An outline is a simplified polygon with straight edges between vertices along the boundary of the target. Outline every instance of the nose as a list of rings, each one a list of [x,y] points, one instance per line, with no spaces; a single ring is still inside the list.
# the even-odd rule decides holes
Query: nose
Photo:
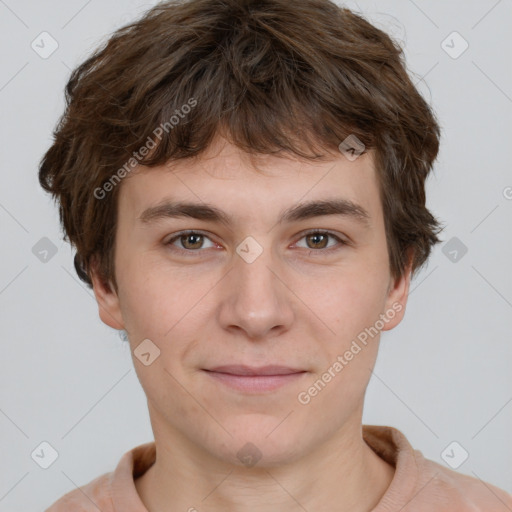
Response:
[[[293,295],[290,284],[286,282],[285,272],[283,268],[272,255],[270,250],[264,249],[262,253],[253,261],[249,263],[237,254],[234,255],[233,267],[224,279],[221,305],[219,312],[219,321],[224,329],[234,331],[240,330],[244,332],[246,337],[254,341],[276,336],[288,330],[294,321]]]

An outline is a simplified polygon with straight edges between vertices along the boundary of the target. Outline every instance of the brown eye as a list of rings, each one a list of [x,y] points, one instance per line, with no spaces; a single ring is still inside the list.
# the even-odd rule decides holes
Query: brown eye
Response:
[[[308,248],[317,249],[321,249],[326,248],[329,235],[322,233],[314,233],[306,236],[306,239],[312,242],[312,248],[311,246]]]
[[[338,250],[349,244],[339,237],[330,232],[314,230],[303,234],[301,240],[306,240],[306,246],[299,246],[305,249],[310,249],[310,253],[317,252],[320,254]],[[338,243],[328,245],[330,240],[333,240]]]
[[[200,250],[214,247],[214,244],[207,235],[193,231],[184,232],[178,233],[164,244],[170,247],[173,251],[184,253],[200,253],[204,251]],[[205,245],[205,241],[209,242],[211,246]]]
[[[186,234],[179,237],[180,241],[182,245],[185,249],[189,249],[191,250],[201,248],[203,240],[203,235],[197,234]]]

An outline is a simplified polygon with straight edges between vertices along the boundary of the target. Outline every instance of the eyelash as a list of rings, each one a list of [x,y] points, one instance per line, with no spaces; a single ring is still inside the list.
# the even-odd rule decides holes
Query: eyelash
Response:
[[[344,246],[350,245],[349,243],[333,233],[329,231],[316,229],[301,233],[300,240],[310,235],[318,234],[323,235],[327,235],[335,239],[341,246],[321,249],[304,249],[310,252],[309,254],[317,252],[320,253],[328,253],[339,250]],[[175,241],[186,235],[199,235],[209,239],[210,238],[207,234],[200,231],[192,230],[185,230],[176,234],[164,244],[167,246],[172,246]],[[182,254],[192,255],[194,253],[198,253],[202,252],[202,249],[193,250],[189,249],[183,249],[176,247],[172,247],[172,250]]]

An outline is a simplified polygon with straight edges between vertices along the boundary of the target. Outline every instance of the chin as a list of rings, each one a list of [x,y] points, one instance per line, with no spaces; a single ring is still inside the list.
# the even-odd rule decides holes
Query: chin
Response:
[[[286,425],[287,419],[281,424],[282,419],[274,416],[261,417],[264,415],[249,415],[237,421],[225,422],[224,426],[234,437],[223,436],[225,440],[216,456],[231,464],[249,468],[268,468],[288,464],[299,458],[302,452],[300,450],[304,435],[297,431],[294,424],[294,431],[289,430],[291,425]]]

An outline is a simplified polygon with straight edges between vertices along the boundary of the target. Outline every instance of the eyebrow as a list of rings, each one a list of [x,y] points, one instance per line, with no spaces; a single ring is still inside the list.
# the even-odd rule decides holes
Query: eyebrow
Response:
[[[310,201],[292,206],[281,213],[277,223],[300,221],[320,216],[335,215],[351,218],[367,228],[371,227],[369,213],[361,206],[349,200],[340,198],[338,199]],[[143,211],[138,218],[143,224],[149,224],[155,221],[166,218],[181,218],[186,217],[206,221],[221,223],[229,226],[233,224],[233,217],[229,214],[212,205],[205,203],[197,203],[169,201],[165,201]]]

